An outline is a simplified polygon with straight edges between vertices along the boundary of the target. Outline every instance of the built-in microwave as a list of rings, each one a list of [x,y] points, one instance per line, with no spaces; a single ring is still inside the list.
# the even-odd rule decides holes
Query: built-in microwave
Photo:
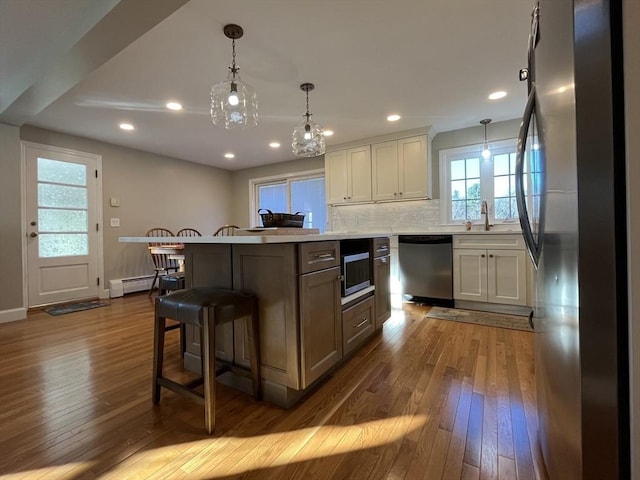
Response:
[[[370,286],[371,285],[370,266],[370,257],[369,252],[358,253],[341,255],[342,292],[342,296],[345,297]]]

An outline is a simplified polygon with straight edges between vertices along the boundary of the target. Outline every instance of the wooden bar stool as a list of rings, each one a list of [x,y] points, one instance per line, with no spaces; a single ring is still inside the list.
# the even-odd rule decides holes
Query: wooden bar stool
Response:
[[[215,384],[216,370],[215,347],[215,327],[245,316],[251,316],[246,326],[249,344],[250,369],[235,366],[233,372],[250,376],[253,386],[253,393],[256,399],[261,399],[259,336],[259,321],[257,297],[242,292],[210,287],[201,287],[175,291],[167,295],[156,298],[155,307],[154,338],[153,388],[152,397],[153,404],[159,404],[161,387],[165,388],[186,396],[205,406],[205,425],[208,434],[212,434],[215,427]],[[202,378],[186,384],[181,384],[162,376],[163,365],[164,339],[167,318],[199,328],[201,342]],[[194,389],[204,382],[204,394],[200,393]]]
[[[159,295],[165,295],[169,292],[184,289],[185,287],[185,276],[184,272],[177,272],[171,273],[159,277]],[[171,325],[166,326],[165,331],[168,331],[180,328],[180,349],[181,355],[183,358],[186,350],[186,338],[185,323],[176,323]]]

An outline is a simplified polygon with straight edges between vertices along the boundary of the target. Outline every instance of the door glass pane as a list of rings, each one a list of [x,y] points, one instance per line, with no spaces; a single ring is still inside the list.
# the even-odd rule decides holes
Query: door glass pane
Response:
[[[38,211],[38,223],[40,232],[87,232],[87,210],[71,210],[49,209],[40,208]]]
[[[41,234],[38,236],[39,242],[39,257],[56,257],[65,256],[88,255],[88,234],[77,234],[57,233],[55,234]]]
[[[86,165],[79,164],[60,161],[42,158],[38,158],[38,182],[46,182],[66,184],[86,186]]]
[[[40,183],[38,186],[38,207],[45,207],[87,208],[87,187],[76,187],[60,185],[46,184]]]
[[[42,158],[38,158],[37,168],[38,186],[38,251],[40,257],[54,257],[84,255],[88,255],[88,206],[87,167],[84,165]]]
[[[325,178],[316,178],[292,181],[291,186],[292,213],[299,212],[305,213],[304,228],[319,228],[321,233],[326,230]]]

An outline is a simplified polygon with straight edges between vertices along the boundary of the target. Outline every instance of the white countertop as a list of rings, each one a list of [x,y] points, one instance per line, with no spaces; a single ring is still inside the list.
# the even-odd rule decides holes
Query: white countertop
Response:
[[[169,244],[173,243],[178,244],[261,244],[284,243],[297,243],[338,240],[369,238],[375,238],[390,237],[392,233],[372,233],[335,233],[313,234],[289,235],[266,235],[244,236],[212,236],[190,237],[119,237],[119,242],[124,243],[162,243]]]

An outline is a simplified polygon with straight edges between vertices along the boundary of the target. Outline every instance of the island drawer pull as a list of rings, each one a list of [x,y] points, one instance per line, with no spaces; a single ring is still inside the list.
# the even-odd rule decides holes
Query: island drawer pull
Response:
[[[370,321],[369,320],[369,319],[365,317],[361,322],[356,325],[354,323],[353,328],[356,329],[361,327]]]
[[[333,252],[329,253],[314,253],[312,259],[308,260],[308,263],[311,264],[319,262],[323,262],[332,261],[336,260],[336,257]]]

